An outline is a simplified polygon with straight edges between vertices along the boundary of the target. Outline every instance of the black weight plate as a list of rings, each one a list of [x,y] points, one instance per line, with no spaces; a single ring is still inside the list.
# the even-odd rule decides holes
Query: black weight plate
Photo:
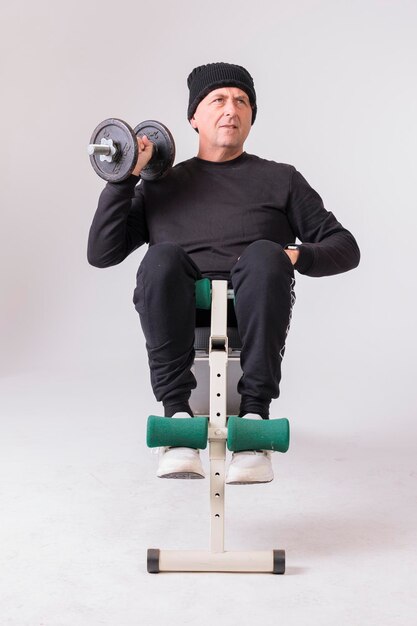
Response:
[[[147,120],[135,127],[134,132],[139,137],[146,135],[151,142],[156,146],[151,159],[147,165],[141,172],[141,178],[148,181],[152,181],[162,177],[173,164],[175,157],[175,143],[172,135],[166,126],[159,122],[154,120]]]
[[[105,180],[112,182],[119,182],[126,179],[132,172],[137,162],[138,152],[137,138],[130,126],[122,120],[115,118],[109,118],[100,123],[96,128],[93,133],[90,140],[90,144],[100,144],[102,138],[108,139],[112,139],[117,151],[113,157],[112,162],[105,161],[101,161],[99,155],[90,155],[90,161],[92,166],[98,175]]]

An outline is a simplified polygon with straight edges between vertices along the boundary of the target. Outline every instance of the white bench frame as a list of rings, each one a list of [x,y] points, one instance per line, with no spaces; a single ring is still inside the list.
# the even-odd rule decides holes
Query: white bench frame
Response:
[[[208,356],[210,375],[209,425],[208,429],[210,468],[210,550],[203,551],[187,550],[148,550],[148,571],[157,572],[167,571],[222,572],[266,572],[283,574],[285,570],[285,552],[281,550],[247,551],[225,551],[224,545],[225,491],[225,473],[227,426],[227,370],[229,354],[227,331],[227,298],[233,296],[233,292],[227,289],[227,280],[212,280],[211,332]],[[199,360],[208,360],[200,355]],[[191,397],[190,404],[194,411]]]

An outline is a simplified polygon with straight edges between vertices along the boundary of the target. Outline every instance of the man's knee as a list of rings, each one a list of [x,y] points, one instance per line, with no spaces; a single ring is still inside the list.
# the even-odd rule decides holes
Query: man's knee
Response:
[[[273,241],[262,239],[254,242],[245,248],[238,262],[232,270],[232,274],[236,272],[243,267],[249,271],[254,272],[259,276],[277,275],[292,269],[292,263],[288,256],[285,252],[283,246]]]
[[[138,271],[138,275],[144,273],[152,276],[152,278],[157,280],[178,276],[185,267],[186,269],[192,262],[182,247],[174,243],[166,242],[168,243],[161,243],[150,246],[143,258]]]
[[[142,263],[146,266],[155,266],[157,267],[161,264],[170,264],[178,262],[178,260],[182,260],[186,255],[185,251],[177,244],[169,242],[164,243],[160,243],[150,246],[143,258]]]

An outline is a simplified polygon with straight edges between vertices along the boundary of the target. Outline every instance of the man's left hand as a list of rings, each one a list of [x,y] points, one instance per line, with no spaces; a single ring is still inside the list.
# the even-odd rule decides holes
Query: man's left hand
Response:
[[[294,250],[288,249],[284,249],[284,252],[288,255],[292,263],[294,266],[297,261],[299,254],[300,253],[298,249]]]

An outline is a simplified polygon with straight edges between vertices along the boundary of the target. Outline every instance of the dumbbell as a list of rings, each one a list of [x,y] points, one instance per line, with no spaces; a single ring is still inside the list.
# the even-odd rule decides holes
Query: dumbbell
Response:
[[[168,170],[173,164],[175,157],[175,145],[173,137],[168,128],[161,123],[154,120],[148,120],[141,123],[133,129],[123,120],[115,118],[109,118],[100,123],[93,132],[88,149],[91,165],[98,175],[105,180],[111,182],[121,182],[130,176],[136,165],[138,157],[138,147],[137,138],[146,135],[153,144],[153,152],[152,157],[146,166],[141,172],[141,178],[148,181],[153,181],[163,177]]]

